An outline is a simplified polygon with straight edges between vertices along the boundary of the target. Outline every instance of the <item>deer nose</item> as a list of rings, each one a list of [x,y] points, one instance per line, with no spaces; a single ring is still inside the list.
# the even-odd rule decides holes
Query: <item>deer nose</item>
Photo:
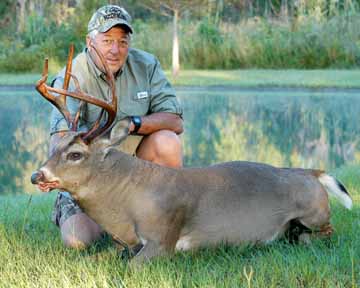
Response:
[[[31,176],[31,180],[32,184],[37,184],[41,181],[43,180],[44,176],[43,172],[39,171],[34,172]]]

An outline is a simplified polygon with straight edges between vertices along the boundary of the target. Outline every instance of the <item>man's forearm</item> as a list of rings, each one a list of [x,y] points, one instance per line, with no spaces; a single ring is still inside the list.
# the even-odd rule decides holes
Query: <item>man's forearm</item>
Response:
[[[157,131],[166,129],[174,132],[177,134],[181,134],[183,131],[183,122],[182,118],[178,115],[173,113],[161,112],[157,112],[159,113],[155,113],[145,116],[141,116],[142,123],[138,133],[144,135],[148,135]],[[130,128],[130,132],[134,131],[135,126],[131,122]]]

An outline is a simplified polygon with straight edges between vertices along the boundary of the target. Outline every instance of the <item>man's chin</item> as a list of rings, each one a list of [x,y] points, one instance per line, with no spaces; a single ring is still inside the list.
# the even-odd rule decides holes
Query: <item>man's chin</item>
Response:
[[[110,70],[113,74],[115,74],[121,69],[122,65],[123,64],[118,63],[120,62],[112,61],[108,61],[107,59],[107,64]]]
[[[121,68],[121,65],[120,67],[118,66],[109,65],[110,70],[112,74],[117,74],[118,72]]]

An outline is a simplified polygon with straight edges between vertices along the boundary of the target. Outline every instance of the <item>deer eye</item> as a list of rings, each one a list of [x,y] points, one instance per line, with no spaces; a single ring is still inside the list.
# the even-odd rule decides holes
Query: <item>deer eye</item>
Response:
[[[69,160],[74,161],[79,160],[83,157],[82,153],[78,152],[72,152],[67,155],[67,160]]]

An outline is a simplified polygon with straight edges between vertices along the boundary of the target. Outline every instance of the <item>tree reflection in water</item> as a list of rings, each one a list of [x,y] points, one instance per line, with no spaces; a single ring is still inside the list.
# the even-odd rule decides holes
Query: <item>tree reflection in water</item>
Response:
[[[281,92],[230,92],[212,91],[192,92],[181,92],[182,101],[185,106],[185,124],[186,132],[184,136],[185,156],[185,163],[189,165],[203,165],[222,161],[241,160],[264,162],[277,166],[282,166],[316,168],[325,168],[329,169],[360,161],[359,146],[359,127],[356,121],[360,111],[360,103],[356,94],[340,92],[336,93],[291,91]]]
[[[279,166],[292,166],[314,168],[333,168],[346,164],[358,162],[360,158],[359,147],[359,128],[357,124],[357,118],[360,113],[360,104],[355,93],[336,93],[291,91],[285,92],[263,92],[209,91],[198,89],[182,89],[178,94],[184,108],[185,132],[182,137],[184,144],[184,162],[186,166],[199,166],[223,161],[242,160],[263,162]],[[31,193],[35,191],[29,180],[31,173],[47,159],[47,143],[49,135],[49,117],[51,106],[34,91],[23,91],[0,91],[0,121],[1,125],[0,140],[0,194]]]

